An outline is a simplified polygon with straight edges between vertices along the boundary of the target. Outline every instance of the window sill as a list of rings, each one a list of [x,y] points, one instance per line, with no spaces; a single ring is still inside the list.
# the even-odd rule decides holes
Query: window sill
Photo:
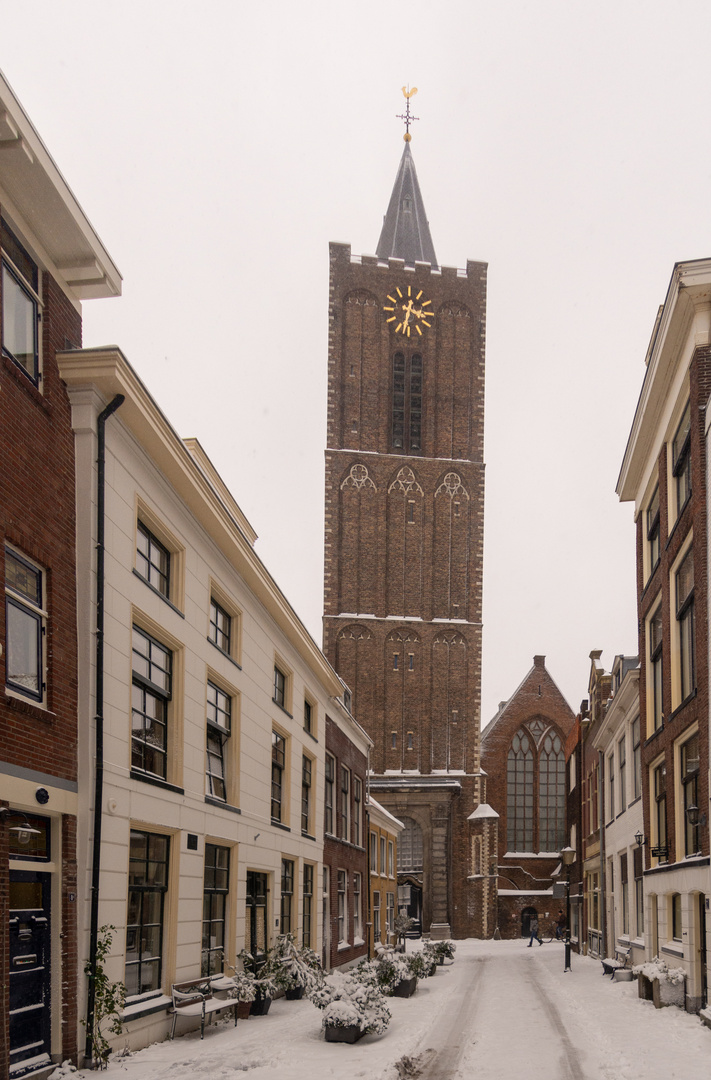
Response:
[[[645,748],[650,745],[653,741],[663,733],[664,729],[664,724],[663,720],[659,727],[644,741],[643,745]]]
[[[282,830],[287,832],[291,832],[291,828],[284,824],[272,818],[271,821],[271,825]]]
[[[143,998],[126,1006],[121,1014],[121,1019],[124,1023],[168,1009],[172,1007],[172,998],[163,994],[159,994],[149,998]]]
[[[284,706],[279,703],[276,698],[272,698],[273,703],[283,712],[291,719],[293,719],[293,714]]]
[[[130,778],[148,784],[183,795],[184,795],[184,789],[175,785],[169,783],[157,777],[132,769],[130,772]]]
[[[142,576],[134,567],[132,571],[133,575],[137,577],[148,589],[158,597],[170,608],[184,620],[185,616],[175,604]]]
[[[304,733],[310,737],[315,743],[318,743],[318,739],[312,732],[305,728],[304,729]]]
[[[316,837],[308,832],[308,831],[302,829],[301,836],[302,834],[302,838],[305,838],[315,842],[316,841]]]
[[[208,636],[207,640],[219,653],[239,670],[243,670],[241,664],[228,653],[224,650]]]
[[[662,952],[680,959],[684,959],[684,952],[682,944],[677,945],[673,942],[671,942],[661,946],[660,951]]]
[[[695,687],[681,703],[674,708],[668,719],[669,722],[673,721],[677,716],[691,701],[695,700],[697,694],[697,690]]]
[[[221,808],[230,812],[238,814],[241,814],[241,809],[226,802],[212,796],[206,795],[205,798],[205,803],[214,807]]]
[[[339,942],[337,948],[337,952],[342,952],[348,950],[353,946],[348,942]]]
[[[46,709],[39,704],[21,696],[15,692],[6,687],[5,690],[5,703],[8,708],[22,713],[48,724],[52,724],[57,718],[57,714]]]

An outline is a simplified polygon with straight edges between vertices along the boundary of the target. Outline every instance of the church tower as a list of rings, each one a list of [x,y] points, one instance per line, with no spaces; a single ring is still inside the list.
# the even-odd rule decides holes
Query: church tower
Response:
[[[398,862],[399,899],[433,936],[489,936],[491,916],[479,879],[483,877],[481,823],[474,815],[481,801],[479,748],[484,474],[483,452],[486,264],[467,260],[465,271],[438,264],[407,134],[403,153],[375,255],[352,256],[349,244],[330,244],[328,392],[328,440],[325,458],[325,652],[353,692],[353,713],[373,739],[371,789],[378,800],[405,823]]]

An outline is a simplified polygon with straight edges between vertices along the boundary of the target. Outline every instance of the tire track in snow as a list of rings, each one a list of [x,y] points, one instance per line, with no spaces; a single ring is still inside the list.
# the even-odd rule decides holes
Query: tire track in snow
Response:
[[[435,1053],[418,1074],[419,1080],[455,1080],[459,1064],[464,1053],[469,1048],[476,1014],[481,999],[480,990],[489,958],[466,962],[466,977],[461,978],[462,992],[459,1007],[438,1023],[436,1044],[423,1053]],[[459,972],[463,977],[465,964]]]
[[[525,978],[533,986],[539,1002],[555,1034],[560,1040],[563,1050],[563,1065],[562,1080],[586,1080],[581,1066],[577,1051],[570,1039],[559,1011],[546,992],[532,965],[528,964],[525,971]]]

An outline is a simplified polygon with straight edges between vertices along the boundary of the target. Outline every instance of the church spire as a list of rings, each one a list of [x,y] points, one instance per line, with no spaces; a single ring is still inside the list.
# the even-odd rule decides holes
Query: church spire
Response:
[[[403,89],[407,101],[407,115],[400,118],[406,121],[405,146],[376,251],[378,258],[385,260],[389,257],[403,258],[406,265],[413,266],[416,261],[429,262],[435,270],[439,268],[421,194],[410,146],[409,123],[416,118],[409,116],[410,97],[417,89],[407,92]]]

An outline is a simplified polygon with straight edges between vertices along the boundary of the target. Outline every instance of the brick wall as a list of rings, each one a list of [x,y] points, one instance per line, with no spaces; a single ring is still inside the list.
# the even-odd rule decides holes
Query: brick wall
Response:
[[[367,757],[330,716],[326,716],[326,751],[335,758],[334,806],[334,834],[326,834],[324,841],[324,864],[329,867],[330,889],[329,904],[330,934],[329,967],[338,967],[351,964],[367,955],[368,890],[369,881],[367,847],[368,825],[365,800],[366,794]],[[337,932],[338,906],[337,870],[345,870],[347,874],[347,900],[348,946],[339,948]],[[339,771],[342,765],[350,770],[350,834],[347,838],[341,835]],[[361,919],[363,943],[355,946],[353,931],[353,875],[357,871],[361,876]],[[361,820],[361,845],[354,844],[353,820],[354,778],[360,779],[362,787]]]
[[[668,519],[667,444],[662,447],[658,461],[660,512],[660,558],[656,569],[645,583],[643,563],[643,548],[646,541],[646,516],[643,511],[637,519],[637,567],[640,674],[640,713],[643,736],[642,769],[645,838],[651,837],[649,771],[652,762],[663,756],[667,767],[666,795],[668,859],[669,864],[684,858],[685,853],[676,851],[676,832],[674,825],[677,816],[675,774],[674,745],[688,728],[698,722],[700,761],[697,804],[702,808],[709,804],[708,773],[709,752],[708,617],[706,450],[704,435],[705,407],[711,392],[711,346],[694,350],[689,373],[691,477],[691,495],[669,533]],[[673,569],[675,561],[693,529],[696,682],[696,691],[675,710],[672,706],[672,636],[676,631]],[[648,646],[646,640],[646,621],[661,599],[662,610],[662,727],[655,732],[648,729]],[[703,855],[709,856],[709,826],[707,819],[698,829],[699,846]],[[645,868],[650,868],[650,845],[645,843]]]
[[[44,271],[41,277],[42,313],[41,336],[41,389],[37,388],[11,360],[0,357],[0,453],[4,465],[0,472],[0,518],[3,542],[0,546],[0,574],[5,575],[5,543],[9,543],[43,567],[46,593],[46,709],[3,693],[0,697],[0,738],[3,760],[14,766],[70,781],[77,779],[77,670],[74,443],[68,398],[54,359],[57,351],[81,343],[81,318],[52,277]],[[64,815],[62,823],[62,935],[61,946],[62,1014],[62,1059],[77,1060],[77,956],[76,903],[69,903],[68,893],[76,894],[76,818]],[[4,928],[8,925],[9,873],[6,847],[0,854],[0,919]],[[9,1047],[8,1008],[5,1002],[0,1039],[0,1075],[7,1075]],[[8,987],[8,941],[6,932],[0,935],[0,981]],[[6,643],[5,603],[0,605],[0,642]],[[6,648],[0,660],[0,677],[5,685]],[[53,933],[60,924],[53,919]],[[6,830],[0,841],[6,846]]]

